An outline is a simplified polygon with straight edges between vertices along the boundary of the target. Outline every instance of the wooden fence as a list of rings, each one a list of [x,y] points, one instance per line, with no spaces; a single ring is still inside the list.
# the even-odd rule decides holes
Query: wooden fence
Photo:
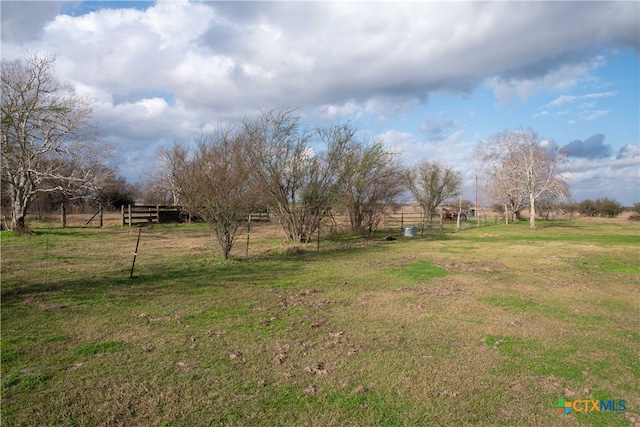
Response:
[[[198,218],[187,218],[181,207],[161,205],[129,205],[121,207],[120,222],[122,226],[174,223],[188,221],[198,221]],[[406,227],[416,227],[419,232],[435,229],[440,229],[440,216],[435,216],[429,221],[424,213],[411,210],[389,213],[385,215],[378,227],[383,230],[397,229],[402,233]],[[268,209],[260,209],[247,214],[245,221],[260,222],[268,222],[272,219]],[[101,206],[86,223],[80,225],[86,226],[92,223],[102,227],[103,223],[103,211]],[[487,214],[473,217],[469,217],[465,228],[474,225],[487,225]],[[63,204],[62,209],[62,227],[67,226],[67,215]],[[495,223],[499,222],[496,214]]]
[[[156,223],[160,224],[169,223],[182,222],[183,220],[181,207],[174,206],[152,205],[130,205],[121,207],[121,225],[124,226],[142,225]],[[246,220],[257,221],[270,221],[270,215],[268,210],[262,210],[248,213]]]
[[[156,223],[180,222],[180,209],[174,206],[152,205],[132,205],[124,206],[121,207],[121,226],[130,225],[128,226]]]
[[[104,208],[100,205],[96,211],[87,221],[79,224],[84,227],[89,226],[93,222],[99,226],[99,227],[103,227],[104,219]],[[64,202],[61,206],[61,213],[60,217],[61,221],[61,227],[63,228],[67,227],[68,223],[68,219],[67,208]],[[76,213],[75,216],[79,216]]]

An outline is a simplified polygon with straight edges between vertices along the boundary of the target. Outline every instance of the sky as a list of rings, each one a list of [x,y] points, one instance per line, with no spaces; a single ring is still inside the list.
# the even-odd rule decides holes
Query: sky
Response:
[[[543,141],[550,140],[570,153],[563,176],[570,182],[574,201],[610,197],[628,206],[640,201],[640,2],[553,1],[443,2],[419,1],[388,2],[340,1],[271,2],[227,1],[8,1],[1,1],[1,59],[14,60],[31,51],[57,55],[55,72],[59,80],[70,83],[94,100],[93,118],[102,131],[101,140],[118,146],[111,164],[131,183],[146,177],[158,149],[219,127],[237,125],[244,117],[253,118],[263,109],[295,108],[303,123],[312,127],[353,121],[366,141],[382,140],[389,149],[397,150],[408,167],[421,160],[440,161],[459,171],[464,177],[465,196],[473,201],[478,167],[473,155],[476,145],[505,130],[534,129]],[[478,178],[481,204],[483,182]]]

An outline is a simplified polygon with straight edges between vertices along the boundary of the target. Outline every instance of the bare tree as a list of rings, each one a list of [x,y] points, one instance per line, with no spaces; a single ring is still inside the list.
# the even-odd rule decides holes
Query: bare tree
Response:
[[[395,203],[404,190],[399,161],[397,154],[386,149],[382,141],[376,141],[371,144],[357,138],[356,134],[358,130],[352,123],[334,125],[324,129],[318,129],[318,134],[328,147],[328,151],[338,183],[338,201],[348,214],[352,231],[359,232],[371,232],[376,228],[391,204]]]
[[[431,162],[423,160],[414,167],[405,171],[404,176],[404,181],[409,191],[417,202],[421,207],[429,221],[430,221],[439,206],[446,200],[454,198],[460,194],[462,182],[461,174],[450,167],[438,162]]]
[[[183,143],[176,140],[170,147],[163,147],[159,148],[154,159],[154,167],[149,176],[149,190],[155,193],[160,194],[169,195],[172,201],[173,205],[178,206],[181,202],[181,196],[182,190],[180,183],[185,180],[181,176],[186,170],[189,153],[188,147]]]
[[[496,172],[489,174],[492,178],[487,180],[485,188],[486,194],[489,200],[502,207],[503,217],[507,225],[510,217],[512,221],[520,218],[520,213],[526,206],[526,195],[514,175],[517,171],[508,163],[506,164],[498,164],[494,165]],[[482,167],[488,167],[494,162],[488,158]]]
[[[323,217],[327,214],[335,189],[335,178],[332,172],[329,157],[315,154],[309,144],[311,133],[303,127],[292,109],[263,111],[255,120],[244,118],[243,129],[250,142],[253,173],[256,181],[264,193],[268,194],[270,201],[287,237],[290,241],[309,242],[313,234],[318,228]]]
[[[181,170],[175,174],[176,184],[181,190],[181,196],[186,208],[211,226],[225,259],[229,258],[231,250],[239,235],[239,228],[247,219],[252,201],[253,191],[251,176],[252,171],[247,150],[247,140],[241,133],[226,129],[220,129],[214,133],[198,136],[193,154],[185,156],[185,162]]]
[[[507,131],[494,135],[488,142],[479,144],[476,150],[476,157],[481,163],[481,167],[487,176],[487,181],[496,183],[493,192],[494,202],[501,198],[504,206],[507,200],[515,200],[519,197],[523,197],[530,209],[530,227],[535,229],[536,201],[540,198],[551,200],[569,196],[569,186],[562,178],[559,170],[566,160],[566,155],[551,141],[542,142],[534,130],[528,130]]]
[[[2,182],[9,189],[11,201],[11,230],[24,230],[28,205],[39,192],[62,192],[69,197],[95,188],[101,174],[109,170],[103,167],[106,155],[103,144],[100,148],[95,142],[95,133],[89,120],[92,112],[90,99],[79,95],[73,86],[63,84],[55,78],[53,70],[55,58],[34,54],[23,60],[2,61],[1,127],[2,131],[1,151],[2,167]]]

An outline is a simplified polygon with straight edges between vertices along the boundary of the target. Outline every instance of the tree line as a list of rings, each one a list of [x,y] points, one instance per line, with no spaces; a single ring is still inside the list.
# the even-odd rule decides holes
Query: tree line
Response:
[[[277,218],[288,241],[309,242],[324,219],[339,211],[345,214],[353,232],[366,233],[375,229],[385,214],[394,204],[412,199],[421,207],[427,218],[432,218],[446,201],[462,209],[462,173],[438,161],[421,160],[409,168],[401,164],[398,153],[386,147],[383,140],[370,141],[360,136],[360,129],[352,122],[333,123],[325,126],[304,125],[294,108],[263,110],[255,117],[245,117],[235,127],[218,129],[160,149],[155,158],[156,166],[144,185],[133,186],[117,175],[117,170],[106,166],[109,156],[91,118],[91,101],[79,94],[74,87],[57,81],[53,73],[55,58],[32,55],[23,59],[2,62],[2,208],[11,212],[10,229],[24,230],[28,206],[44,199],[53,203],[62,199],[90,200],[113,205],[130,203],[141,190],[145,196],[165,198],[211,224],[224,256],[228,256],[248,211],[268,206]],[[529,208],[531,227],[535,227],[536,211],[546,205],[558,205],[570,196],[568,183],[562,178],[567,156],[551,141],[542,140],[531,128],[500,132],[479,144],[473,154],[478,161],[477,169],[486,184],[484,199],[501,206],[505,219],[517,217],[522,209]]]

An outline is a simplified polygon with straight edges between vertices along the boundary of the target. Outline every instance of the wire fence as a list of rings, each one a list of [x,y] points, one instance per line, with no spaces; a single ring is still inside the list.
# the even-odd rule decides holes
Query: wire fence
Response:
[[[85,209],[79,212],[75,210],[69,212],[62,208],[57,213],[53,212],[43,216],[39,214],[31,213],[27,217],[40,221],[46,222],[49,227],[93,227],[124,226],[168,222],[187,222],[186,217],[181,217],[174,208],[162,206],[146,206],[137,206],[125,207],[117,211],[110,211],[100,208]],[[411,210],[386,213],[372,232],[404,233],[406,228],[412,228],[417,233],[421,234],[461,229],[461,230],[491,225],[496,225],[505,221],[497,214],[482,213],[472,216],[467,216],[460,221],[459,228],[456,220],[446,219],[441,222],[440,217],[436,216],[429,218],[423,213]],[[345,214],[337,214],[331,217],[333,231],[346,230],[350,229],[348,219]],[[269,222],[277,220],[269,211],[251,213],[251,221]],[[326,225],[320,228],[327,230]]]

